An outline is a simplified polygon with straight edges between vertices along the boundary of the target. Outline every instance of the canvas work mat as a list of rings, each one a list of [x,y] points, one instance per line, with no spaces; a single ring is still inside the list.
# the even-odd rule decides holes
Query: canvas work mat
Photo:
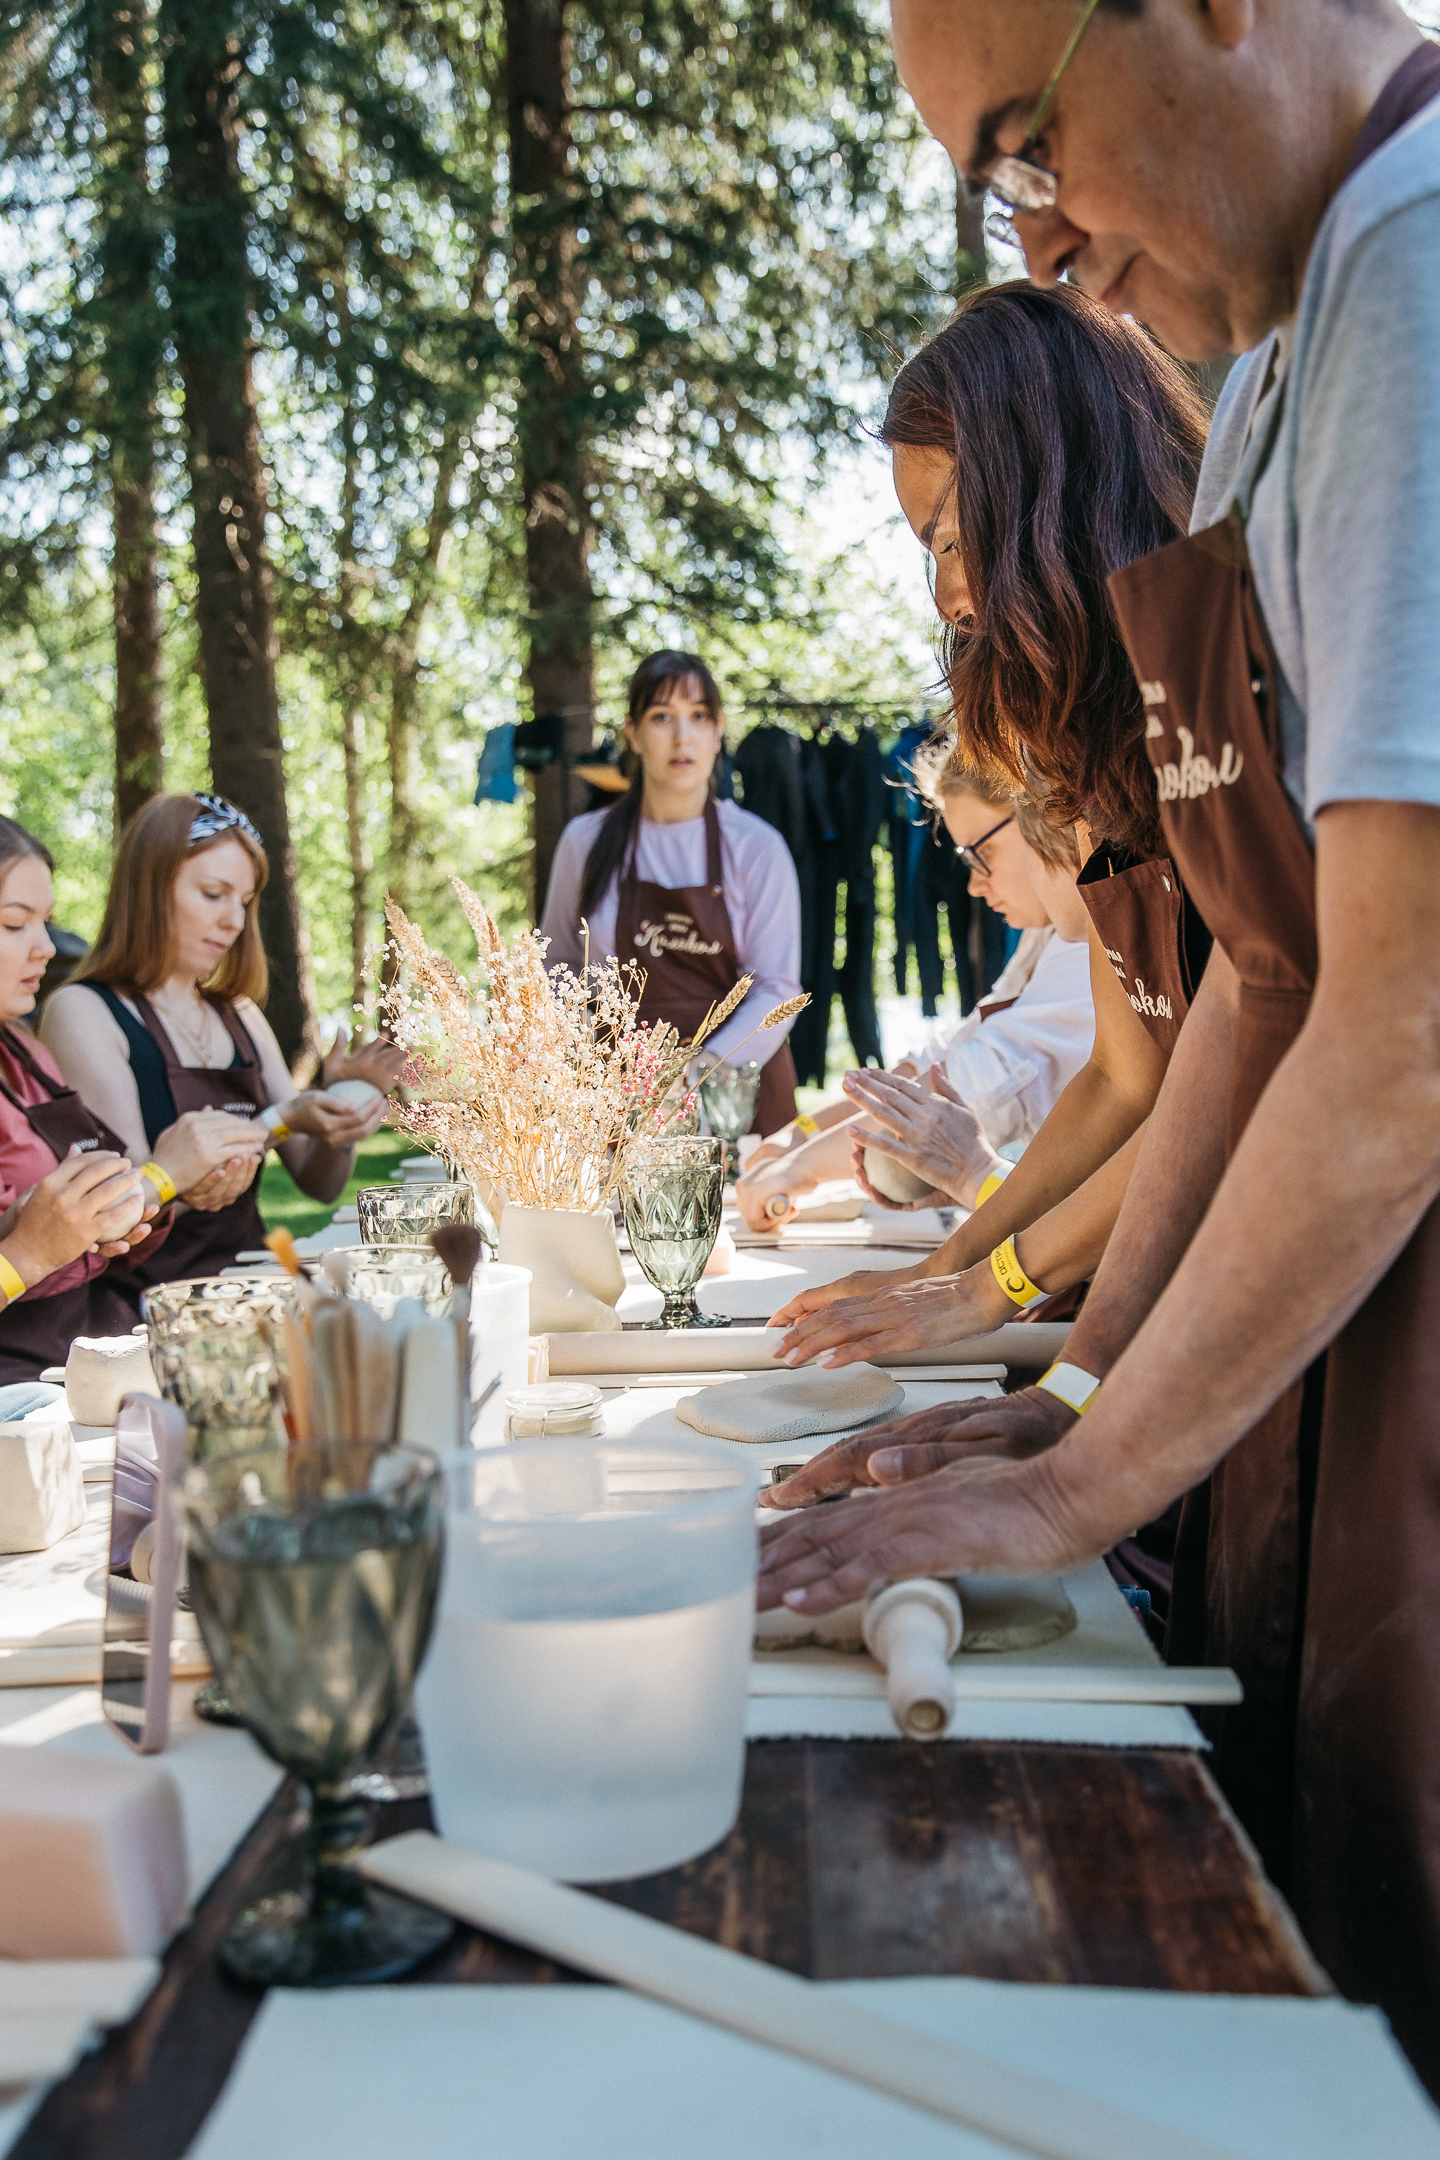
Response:
[[[254,2155],[307,2152],[322,2160],[384,2160],[422,2150],[429,2160],[474,2160],[480,2118],[485,2152],[523,2152],[531,2160],[734,2160],[740,2153],[768,2160],[823,2153],[826,2160],[868,2160],[892,2151],[910,2160],[1015,2160],[1015,2151],[850,2080],[616,1987],[602,1986],[422,1987],[270,1992],[227,2085],[192,2150],[192,2160],[254,2160]],[[824,1991],[1154,2121],[1159,2152],[1167,2129],[1206,2139],[1243,2160],[1440,2160],[1440,2123],[1378,2013],[1333,2000],[1164,1993],[928,1977],[831,1983]]]

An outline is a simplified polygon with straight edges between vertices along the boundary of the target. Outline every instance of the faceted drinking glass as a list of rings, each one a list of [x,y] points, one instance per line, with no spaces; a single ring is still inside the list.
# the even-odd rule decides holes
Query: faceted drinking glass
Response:
[[[428,1248],[430,1231],[447,1223],[475,1224],[475,1195],[469,1183],[411,1181],[361,1189],[356,1198],[361,1241],[368,1247],[391,1244]]]
[[[399,1722],[429,1642],[440,1578],[443,1537],[443,1487],[434,1455],[388,1442],[321,1441],[250,1457],[229,1457],[189,1468],[180,1483],[193,1604],[212,1662],[241,1720],[269,1756],[310,1787],[313,1808],[305,1844],[306,1889],[267,1896],[238,1916],[221,1947],[221,1960],[234,1976],[255,1985],[317,1986],[393,1979],[431,1955],[449,1936],[452,1925],[441,1916],[365,1885],[349,1863],[366,1838],[369,1817],[348,1783]]]
[[[154,1372],[163,1396],[182,1410],[190,1429],[190,1457],[196,1462],[286,1446],[284,1387],[286,1372],[281,1314],[296,1307],[289,1276],[195,1278],[151,1287],[140,1298]],[[218,1681],[213,1679],[199,1688],[192,1703],[197,1716],[221,1725],[239,1722]]]
[[[661,1317],[646,1324],[650,1328],[725,1326],[727,1321],[702,1314],[693,1296],[720,1229],[725,1169],[725,1142],[714,1138],[642,1138],[633,1142],[622,1187],[623,1213],[631,1250],[648,1280],[665,1295]]]
[[[432,1317],[445,1311],[454,1288],[448,1271],[430,1246],[395,1243],[377,1243],[333,1249],[325,1254],[321,1265],[347,1296],[371,1305],[383,1319],[391,1319],[401,1299],[417,1299]]]
[[[763,1067],[757,1062],[749,1061],[734,1065],[718,1065],[700,1082],[700,1096],[712,1133],[727,1143],[727,1174],[738,1174],[738,1139],[751,1129],[760,1090]]]

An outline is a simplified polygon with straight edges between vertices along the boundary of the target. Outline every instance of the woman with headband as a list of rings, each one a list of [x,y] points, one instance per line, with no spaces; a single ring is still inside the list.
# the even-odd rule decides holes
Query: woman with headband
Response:
[[[143,1285],[215,1273],[266,1236],[255,1193],[265,1149],[273,1143],[301,1191],[322,1203],[336,1199],[349,1177],[356,1145],[383,1122],[383,1100],[361,1111],[342,1107],[319,1091],[297,1091],[261,1009],[268,977],[255,909],[269,869],[260,834],[244,814],[217,795],[162,795],[149,802],[128,825],[118,848],[102,926],[92,952],[46,1005],[41,1036],[88,1108],[119,1135],[162,1201],[176,1200],[176,1221],[164,1247],[136,1264],[132,1279]],[[339,1036],[324,1064],[324,1080],[363,1079],[384,1093],[394,1084],[403,1056],[393,1045],[376,1042],[348,1056]]]

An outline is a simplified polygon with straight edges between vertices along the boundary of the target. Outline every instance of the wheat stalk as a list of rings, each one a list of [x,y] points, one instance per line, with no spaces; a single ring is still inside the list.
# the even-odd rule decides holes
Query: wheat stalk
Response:
[[[620,1180],[637,1131],[660,1132],[671,1119],[666,1107],[698,1046],[738,1007],[754,981],[746,976],[710,1011],[687,1043],[671,1025],[638,1020],[644,974],[612,957],[595,966],[587,963],[579,973],[545,966],[546,940],[527,930],[506,943],[479,898],[456,878],[454,884],[477,943],[481,979],[472,985],[444,954],[436,953],[398,905],[387,900],[387,923],[400,968],[386,1002],[390,1025],[409,1055],[392,1121],[422,1145],[443,1153],[506,1199],[537,1207],[595,1209],[606,1205]],[[804,999],[776,1009],[761,1026],[789,1017]]]

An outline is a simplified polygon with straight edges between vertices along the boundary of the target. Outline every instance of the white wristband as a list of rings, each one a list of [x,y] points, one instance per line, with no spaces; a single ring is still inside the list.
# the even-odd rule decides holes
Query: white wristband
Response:
[[[285,1105],[273,1104],[261,1112],[257,1121],[269,1134],[277,1146],[292,1135],[284,1116]]]
[[[1062,1362],[1052,1366],[1038,1381],[1037,1386],[1053,1394],[1082,1417],[1102,1385],[1100,1379],[1076,1365]]]

